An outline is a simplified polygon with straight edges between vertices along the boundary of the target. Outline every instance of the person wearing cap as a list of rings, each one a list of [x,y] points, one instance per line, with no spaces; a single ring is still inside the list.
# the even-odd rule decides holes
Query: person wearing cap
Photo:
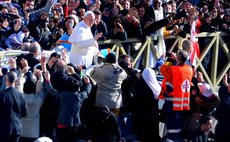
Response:
[[[211,90],[211,86],[207,83],[198,83],[197,86],[198,84],[199,92],[200,92],[198,96],[195,99],[196,103],[197,103],[199,108],[199,112],[204,115],[206,115],[211,114],[219,103],[220,101],[219,97]]]
[[[78,26],[75,26],[70,36],[68,41],[73,44],[71,45],[70,58],[70,63],[77,66],[78,65],[83,65],[87,67],[92,64],[93,60],[93,57],[99,53],[98,45],[97,41],[102,35],[102,33],[98,33],[94,38],[90,28],[93,26],[95,19],[95,14],[91,11],[87,11],[84,15],[83,20],[76,25]]]
[[[161,93],[160,98],[165,100],[165,103],[163,107],[164,116],[165,116],[164,120],[167,130],[167,138],[176,141],[182,141],[183,139],[181,131],[182,130],[183,120],[183,113],[186,111],[190,110],[190,94],[191,82],[193,75],[193,71],[191,67],[185,63],[188,57],[188,53],[184,50],[180,50],[176,55],[176,60],[177,64],[175,65],[171,65],[165,64],[160,67],[160,71],[164,78],[162,85],[162,89]]]
[[[106,56],[105,63],[105,64],[100,67],[96,67],[96,68],[92,70],[90,74],[91,78],[95,80],[97,84],[97,88],[95,104],[98,107],[105,105],[108,106],[111,111],[112,111],[117,117],[120,110],[120,108],[123,104],[122,103],[122,96],[121,85],[124,79],[126,79],[127,75],[127,74],[116,62],[116,57],[114,53],[110,53]]]

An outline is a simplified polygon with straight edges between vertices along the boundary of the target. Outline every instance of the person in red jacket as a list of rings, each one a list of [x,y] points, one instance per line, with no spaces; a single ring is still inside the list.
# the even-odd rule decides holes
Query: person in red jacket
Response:
[[[183,112],[190,109],[190,104],[189,100],[190,96],[191,80],[193,75],[193,71],[191,66],[190,66],[185,63],[187,59],[188,55],[188,54],[185,50],[181,50],[175,55],[176,65],[173,65],[165,64],[160,67],[160,71],[164,77],[164,79],[162,85],[161,98],[165,100],[165,103],[163,107],[164,119],[167,130],[167,138],[172,140],[175,141],[179,141],[179,142],[183,140],[181,133],[181,129],[183,125]]]

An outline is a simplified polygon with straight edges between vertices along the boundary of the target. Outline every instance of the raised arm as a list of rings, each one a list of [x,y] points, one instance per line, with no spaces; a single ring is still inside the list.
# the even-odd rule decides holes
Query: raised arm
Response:
[[[23,59],[22,58],[21,63],[23,68],[20,72],[16,83],[15,87],[19,92],[24,93],[23,90],[25,81],[26,81],[24,77],[25,73],[27,73],[30,67],[29,68],[27,60]]]
[[[36,94],[38,94],[44,96],[43,93],[44,95],[44,85],[43,84],[44,80],[42,75],[42,71],[38,69],[34,69],[34,76],[35,74],[38,78],[38,80],[36,84]]]
[[[82,78],[84,83],[83,82],[83,87],[81,92],[79,93],[79,97],[80,97],[82,101],[86,99],[86,97],[87,99],[90,92],[91,92],[92,86],[90,82],[90,81],[89,77],[85,76]]]
[[[37,21],[35,20],[40,18],[38,17],[40,17],[42,13],[49,13],[50,10],[53,4],[54,4],[58,1],[56,0],[48,0],[45,6],[45,7],[42,8],[33,12],[33,13],[30,14],[35,16],[30,16],[30,18],[35,18],[30,20],[35,21]]]
[[[45,85],[47,89],[50,94],[56,97],[58,96],[58,91],[52,87],[54,86],[51,85],[50,78],[50,74],[47,70],[44,75],[46,80],[46,81]]]

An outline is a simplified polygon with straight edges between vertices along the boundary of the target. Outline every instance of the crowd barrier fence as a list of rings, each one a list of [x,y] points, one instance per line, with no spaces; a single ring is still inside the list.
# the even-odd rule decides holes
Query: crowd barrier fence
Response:
[[[230,34],[223,32],[208,33],[204,32],[196,35],[199,40],[201,54],[197,59],[197,64],[196,68],[203,73],[205,79],[212,87],[213,91],[217,91],[222,80],[225,74],[229,71],[230,65],[230,54],[228,46],[228,41],[230,44]],[[117,60],[120,54],[126,54],[125,50],[123,46],[124,43],[141,43],[141,45],[136,52],[135,56],[133,56],[134,60],[133,63],[136,68],[142,63],[144,67],[148,67],[149,65],[150,52],[157,57],[156,50],[154,46],[153,37],[148,37],[144,42],[139,39],[135,38],[130,38],[124,41],[114,40],[98,41],[99,45],[107,45],[112,51],[116,53]],[[166,36],[165,39],[167,53],[168,52],[176,51],[181,48],[181,45],[184,39],[178,36]],[[8,58],[23,53],[29,53],[24,51],[16,51],[13,50],[9,51],[0,51],[1,65],[3,62],[7,62]],[[187,35],[188,40],[191,35]],[[50,53],[50,50],[45,53]],[[211,59],[207,59],[208,56]]]

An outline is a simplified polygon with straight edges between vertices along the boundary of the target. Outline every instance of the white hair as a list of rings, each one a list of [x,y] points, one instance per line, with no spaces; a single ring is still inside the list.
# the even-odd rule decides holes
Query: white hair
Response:
[[[83,17],[84,18],[88,16],[89,15],[95,16],[93,15],[96,15],[92,12],[94,11],[89,11],[91,10],[87,11],[86,11]]]

